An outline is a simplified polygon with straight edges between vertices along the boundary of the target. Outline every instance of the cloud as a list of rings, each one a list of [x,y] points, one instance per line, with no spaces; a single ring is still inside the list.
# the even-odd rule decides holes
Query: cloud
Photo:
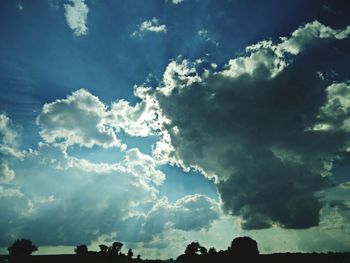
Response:
[[[28,236],[39,246],[74,245],[81,243],[108,242],[115,240],[137,244],[163,239],[163,233],[171,227],[182,231],[207,228],[220,214],[219,204],[206,196],[200,195],[187,196],[172,203],[158,193],[157,186],[163,183],[165,176],[158,168],[158,163],[151,156],[141,153],[139,149],[134,148],[123,151],[124,157],[120,162],[110,163],[95,163],[76,156],[59,144],[87,146],[86,142],[97,140],[94,131],[81,135],[83,140],[78,141],[69,133],[64,133],[70,129],[79,132],[84,129],[85,121],[79,121],[88,117],[92,123],[92,130],[102,120],[115,121],[114,114],[119,114],[114,106],[108,108],[96,97],[84,90],[79,90],[66,98],[45,104],[37,120],[42,129],[44,142],[40,143],[36,151],[29,151],[21,158],[15,158],[13,162],[14,171],[10,169],[5,163],[1,164],[0,172],[7,174],[1,177],[1,183],[6,183],[6,187],[0,185],[0,207],[2,211],[0,245],[5,246],[17,238]],[[10,119],[4,115],[3,120],[4,141],[10,141],[18,136],[9,128]],[[151,223],[156,220],[159,224],[158,228],[153,228]],[[136,104],[134,109],[147,109]],[[128,104],[126,108],[132,112],[133,107]],[[79,115],[80,120],[73,122],[68,120],[74,120]],[[104,143],[94,144],[102,148]],[[16,179],[10,174],[16,171]],[[129,119],[125,117],[125,123],[129,123]],[[74,124],[68,128],[69,122]],[[140,123],[136,117],[136,123]]]
[[[157,113],[157,108],[154,102],[150,96],[143,95],[141,89],[138,92],[138,97],[143,99],[140,102],[133,106],[131,106],[128,102],[124,100],[120,100],[112,103],[110,112],[108,114],[107,118],[109,123],[113,127],[118,131],[122,130],[126,133],[131,136],[138,137],[145,137],[157,134],[157,130],[160,128]]]
[[[209,31],[205,29],[202,29],[198,31],[197,34],[200,39],[204,41],[210,42],[216,46],[219,46],[219,44],[216,40],[215,42],[210,35]]]
[[[266,41],[266,40],[261,41],[256,44],[247,47],[246,51],[249,55],[229,60],[228,64],[222,74],[231,77],[238,77],[244,74],[248,74],[256,76],[260,69],[264,68],[267,72],[262,72],[268,76],[273,77],[283,70],[289,64],[285,56],[292,55],[297,55],[306,50],[330,41],[339,40],[349,37],[350,33],[350,26],[343,30],[336,30],[326,26],[316,21],[314,21],[303,26],[294,31],[289,38],[285,37],[281,37],[279,43],[275,44],[270,40]]]
[[[332,106],[326,106],[333,101],[329,97],[342,97],[331,103],[336,103],[336,109],[346,113],[347,83],[332,85],[319,74],[318,62],[312,62],[313,51],[330,52],[330,46],[335,45],[349,36],[349,27],[343,30],[336,30],[323,25],[316,21],[299,28],[288,37],[282,37],[278,43],[270,41],[262,41],[246,48],[246,54],[230,60],[223,70],[219,70],[214,67],[203,69],[199,61],[195,63],[173,61],[168,66],[159,87],[147,91],[155,100],[163,117],[162,138],[154,147],[154,157],[161,162],[167,162],[179,165],[186,169],[197,169],[210,178],[216,178],[224,209],[229,214],[243,216],[242,227],[246,229],[257,229],[266,228],[276,225],[286,228],[306,228],[318,225],[320,211],[323,205],[316,193],[332,185],[332,163],[338,152],[347,151],[349,137],[346,130],[327,132],[311,128],[320,122],[319,114]],[[328,94],[328,103],[324,104]]]
[[[195,194],[197,195],[189,195],[181,198],[171,205],[165,197],[158,202],[151,210],[148,214],[144,227],[146,233],[159,233],[163,232],[165,228],[170,229],[177,229],[185,231],[195,230],[199,230],[203,228],[208,228],[213,221],[219,218],[220,212],[219,204],[213,200],[203,195]]]
[[[151,181],[158,185],[162,183],[165,179],[165,175],[161,171],[156,169],[157,164],[151,156],[143,154],[136,148],[134,148],[127,151],[125,159],[123,162],[123,164],[127,169],[130,173],[137,177],[143,177],[146,182]]]
[[[68,4],[64,4],[65,14],[66,19],[68,26],[72,29],[75,36],[80,36],[85,35],[88,33],[87,20],[89,9],[87,5],[85,4],[84,0],[69,0]]]
[[[141,102],[131,107],[128,102],[121,100],[112,103],[111,107],[109,108],[95,96],[86,90],[81,89],[74,92],[65,99],[59,99],[51,103],[46,103],[35,122],[40,126],[40,134],[44,142],[67,148],[74,145],[91,148],[95,145],[106,148],[115,147],[125,149],[126,145],[121,142],[116,133],[123,131],[132,136],[148,136],[155,133],[158,127],[158,123],[155,109],[151,102],[146,98]]]
[[[159,24],[159,22],[157,18],[151,18],[153,19],[143,21],[138,27],[137,31],[133,32],[132,35],[132,36],[136,37],[137,36],[142,37],[144,33],[148,32],[159,33],[167,33],[167,30],[166,25]]]
[[[89,147],[96,145],[101,146],[106,148],[115,146],[119,147],[123,147],[122,143],[118,139],[113,129],[105,123],[104,118],[106,114],[106,107],[97,97],[92,95],[88,91],[81,89],[64,99],[59,99],[54,102],[45,104],[36,121],[41,129],[40,134],[44,141],[48,143],[54,143],[62,145],[65,148],[76,144],[80,146]]]
[[[18,9],[16,10],[23,11],[24,8],[23,7],[21,4],[22,3],[17,3],[16,8]]]
[[[10,163],[12,159],[23,159],[26,154],[32,150],[27,151],[23,151],[19,149],[18,140],[19,135],[18,134],[13,127],[13,125],[10,119],[6,114],[2,113],[0,116],[0,184],[5,183],[9,183],[14,180],[15,176],[14,170],[10,168]]]
[[[15,172],[11,169],[9,168],[7,163],[1,163],[0,166],[0,183],[8,183],[14,179],[15,177]]]
[[[349,132],[350,130],[350,82],[344,82],[340,83],[335,83],[327,87],[326,91],[327,99],[325,105],[321,107],[319,119],[320,123],[316,124],[312,129],[321,130],[326,130],[330,131],[343,130]]]
[[[4,155],[13,157],[20,158],[24,156],[25,152],[20,150],[18,146],[18,134],[12,126],[13,126],[9,118],[6,114],[2,113],[1,115],[0,113],[0,152],[1,156],[5,156]]]
[[[172,0],[172,3],[176,5],[177,4],[179,4],[185,1],[183,0]]]

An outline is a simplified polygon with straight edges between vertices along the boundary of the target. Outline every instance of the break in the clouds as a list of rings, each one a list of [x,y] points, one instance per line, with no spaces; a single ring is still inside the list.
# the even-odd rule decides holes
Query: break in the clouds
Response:
[[[89,9],[84,0],[69,0],[65,5],[64,3],[65,17],[68,25],[73,31],[73,32],[75,36],[79,36],[86,35],[88,32],[87,21],[89,10]]]
[[[162,153],[169,162],[175,162],[184,167],[200,170],[209,177],[217,177],[217,185],[225,212],[243,217],[242,227],[246,229],[257,229],[266,228],[276,225],[286,228],[308,228],[319,224],[319,213],[323,205],[316,193],[333,186],[332,164],[337,155],[347,151],[349,143],[349,135],[346,128],[348,120],[347,91],[348,87],[347,83],[332,84],[320,76],[317,63],[304,67],[302,59],[310,55],[315,49],[329,51],[331,46],[349,36],[349,27],[343,30],[335,30],[316,21],[299,28],[288,37],[283,37],[279,42],[263,41],[246,48],[247,54],[230,60],[223,70],[201,69],[198,62],[191,64],[186,60],[179,63],[174,61],[169,64],[164,74],[163,82],[158,89],[149,91],[156,99],[162,112],[167,120],[164,124],[164,139],[154,149],[155,157],[161,158]],[[314,129],[326,117],[325,126],[346,127],[342,129]]]
[[[138,27],[137,30],[132,33],[132,36],[137,37],[135,36],[142,37],[145,33],[149,32],[158,33],[167,33],[167,29],[165,24],[160,24],[159,20],[158,19],[154,17],[153,19],[143,21]]]

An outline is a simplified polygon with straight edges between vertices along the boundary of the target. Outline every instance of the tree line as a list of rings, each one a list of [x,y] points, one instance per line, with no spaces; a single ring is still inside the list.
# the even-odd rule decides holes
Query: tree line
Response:
[[[176,259],[179,261],[187,262],[204,261],[210,261],[228,256],[234,255],[257,256],[259,253],[257,242],[249,237],[238,237],[233,240],[230,247],[225,251],[222,250],[217,252],[215,248],[212,247],[208,249],[203,246],[201,246],[199,242],[192,242],[186,246],[185,252]],[[121,261],[141,260],[141,256],[139,254],[135,259],[133,251],[130,247],[126,254],[122,253],[123,243],[118,241],[109,246],[101,243],[99,246],[100,251],[89,251],[87,245],[83,244],[77,245],[74,250],[75,254],[79,257],[86,257],[94,255],[99,255],[105,258],[118,259]],[[33,252],[38,251],[38,247],[31,242],[33,241],[26,239],[17,239],[12,245],[8,247],[10,257],[17,258],[29,257]]]

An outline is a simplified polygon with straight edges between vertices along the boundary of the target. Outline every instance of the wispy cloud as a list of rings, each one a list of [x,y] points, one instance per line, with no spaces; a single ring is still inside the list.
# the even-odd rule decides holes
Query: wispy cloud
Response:
[[[74,34],[74,35],[79,36],[86,35],[88,32],[87,22],[87,18],[89,10],[88,6],[85,4],[84,0],[69,0],[69,4],[64,4],[65,14],[66,20],[69,27],[73,30]]]
[[[136,37],[137,36],[141,37],[145,32],[162,33],[167,33],[167,30],[166,25],[162,24],[160,24],[158,19],[156,18],[151,18],[153,19],[143,21],[139,26],[138,24],[138,28],[134,33],[133,31],[132,36]]]
[[[19,3],[18,2],[16,6],[17,10],[22,11],[23,10],[23,6]]]
[[[172,0],[172,3],[175,4],[179,4],[185,1],[183,0]]]
[[[216,40],[215,42],[210,35],[209,31],[205,29],[202,29],[197,32],[198,37],[201,39],[201,40],[213,43],[215,46],[219,46],[219,44]]]

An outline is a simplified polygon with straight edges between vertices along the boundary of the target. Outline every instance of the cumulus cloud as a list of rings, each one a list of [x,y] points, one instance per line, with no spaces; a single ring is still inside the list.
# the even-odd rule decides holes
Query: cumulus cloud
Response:
[[[146,182],[151,181],[158,185],[162,183],[165,179],[165,175],[161,171],[156,169],[157,164],[151,156],[143,154],[136,148],[134,148],[127,151],[125,159],[123,162],[123,164],[129,172],[137,177],[143,177]]]
[[[19,149],[18,139],[19,135],[13,127],[12,123],[10,119],[6,114],[2,113],[0,116],[0,175],[0,183],[8,183],[12,181],[15,177],[15,172],[10,166],[9,162],[13,159],[22,159],[31,150],[27,151],[23,151]]]
[[[137,244],[141,242],[154,242],[163,237],[164,232],[172,228],[184,231],[197,230],[209,227],[212,222],[218,218],[220,212],[219,203],[203,195],[187,196],[172,203],[158,193],[157,188],[165,179],[165,174],[158,169],[158,163],[150,156],[142,153],[136,148],[123,151],[124,159],[115,163],[97,163],[72,155],[60,143],[70,146],[76,144],[87,147],[92,140],[100,142],[95,132],[80,133],[82,140],[75,138],[69,131],[83,132],[87,118],[93,123],[85,127],[94,129],[102,121],[114,123],[116,114],[124,111],[112,106],[108,108],[96,97],[84,90],[80,90],[65,98],[44,105],[37,121],[41,128],[43,140],[36,151],[29,152],[21,158],[15,158],[14,165],[16,173],[15,186],[10,182],[14,180],[14,171],[9,168],[5,162],[0,165],[1,183],[6,183],[6,188],[0,185],[0,207],[2,211],[0,245],[7,245],[18,237],[29,236],[40,246],[75,245],[79,243],[108,242],[115,240]],[[11,141],[18,136],[9,128],[10,120],[5,114],[2,119],[3,141]],[[143,110],[149,106],[132,106],[121,101],[122,109],[129,109],[125,112],[139,111],[139,107]],[[124,119],[113,127],[117,130],[121,122],[129,123],[129,118]],[[155,220],[159,223],[156,229],[152,227]],[[104,143],[93,143],[102,148]],[[78,115],[82,121],[75,121]],[[148,101],[146,97],[140,105]],[[136,125],[141,125],[136,117]],[[144,116],[138,112],[137,116]],[[139,90],[139,95],[144,94]],[[53,219],[52,214],[57,215]]]
[[[7,163],[1,163],[0,166],[0,183],[8,183],[14,179],[15,177],[15,172],[11,169],[9,167]]]
[[[94,170],[85,170],[74,166],[58,169],[51,161],[65,163],[64,156],[54,152],[51,146],[43,146],[35,154],[26,157],[21,163],[16,166],[18,187],[24,186],[22,190],[10,188],[6,189],[0,186],[0,206],[2,210],[0,245],[7,245],[15,239],[25,236],[30,236],[39,246],[74,245],[79,243],[108,242],[115,240],[136,244],[144,242],[151,242],[163,237],[164,232],[171,228],[178,229],[184,231],[207,228],[220,214],[219,203],[203,195],[187,196],[171,204],[166,198],[159,195],[155,187],[150,186],[152,180],[155,185],[164,179],[164,175],[153,167],[151,157],[143,155],[137,149],[131,149],[122,163],[120,169],[112,169],[103,173],[98,173]],[[36,171],[29,180],[27,174]],[[7,206],[12,203],[16,205]]]
[[[0,115],[0,152],[1,156],[5,156],[3,155],[19,158],[23,157],[25,153],[25,151],[21,151],[19,148],[18,141],[18,134],[14,128],[13,129],[12,124],[10,118],[5,114],[3,113],[1,114]]]
[[[68,4],[64,4],[65,14],[66,19],[68,26],[72,29],[75,36],[80,36],[85,35],[88,33],[87,20],[89,9],[87,5],[85,4],[84,0],[69,0]]]
[[[45,104],[36,120],[41,129],[40,134],[44,141],[48,143],[61,146],[65,149],[73,145],[77,145],[90,148],[96,145],[106,148],[113,147],[118,147],[124,150],[126,147],[116,135],[122,130],[126,133],[132,136],[147,136],[156,132],[157,126],[157,116],[151,102],[146,99],[134,106],[130,106],[128,102],[122,100],[112,103],[111,107],[109,108],[95,96],[86,90],[81,89],[74,92],[65,99],[59,99],[51,103]]]
[[[314,129],[319,130],[339,130],[350,131],[350,82],[344,82],[340,83],[335,83],[326,88],[326,92],[327,98],[325,105],[321,107],[320,112],[319,118],[320,122],[314,126]]]
[[[220,211],[219,203],[203,195],[195,194],[197,195],[189,195],[182,198],[173,203],[169,203],[168,199],[164,197],[157,202],[146,216],[143,226],[143,231],[149,235],[160,234],[170,229],[176,229],[184,231],[197,230],[210,227],[211,223],[215,220],[219,218],[221,209]]]
[[[297,55],[305,50],[322,44],[326,42],[343,39],[349,37],[350,33],[350,26],[343,30],[336,30],[326,26],[316,21],[314,21],[303,26],[294,31],[289,38],[287,37],[281,37],[279,43],[274,44],[271,40],[267,41],[265,40],[261,41],[256,44],[247,47],[246,51],[249,55],[229,60],[227,67],[220,73],[230,77],[238,77],[244,74],[254,75],[256,77],[258,72],[263,68],[268,76],[273,77],[284,69],[289,64],[285,56],[292,55]]]
[[[104,147],[110,147],[114,146],[123,147],[121,142],[117,138],[115,133],[112,128],[107,125],[104,120],[106,113],[106,106],[95,96],[85,90],[81,89],[64,99],[59,99],[54,102],[45,104],[36,121],[41,128],[40,134],[46,143],[57,143],[62,144],[65,148],[75,144],[82,146],[89,147],[96,145]]]
[[[133,31],[132,36],[136,37],[137,36],[142,37],[144,33],[148,32],[159,33],[166,33],[167,31],[166,25],[162,24],[160,24],[158,19],[156,18],[151,18],[153,19],[143,21],[139,26],[138,24],[138,28],[134,33]]]
[[[311,62],[306,67],[304,62],[311,58],[314,49],[328,50],[333,45],[349,36],[349,27],[343,30],[336,30],[323,25],[316,21],[299,28],[288,37],[281,38],[279,42],[263,41],[248,47],[244,56],[231,59],[222,71],[212,68],[201,70],[197,63],[192,64],[187,61],[171,62],[165,71],[162,81],[157,89],[147,91],[155,99],[165,121],[162,128],[163,134],[161,141],[154,146],[154,158],[176,164],[188,169],[197,169],[207,176],[216,178],[224,209],[227,213],[243,216],[242,227],[248,229],[260,229],[276,225],[287,228],[306,228],[318,225],[320,210],[323,204],[315,194],[331,186],[332,164],[338,152],[346,151],[349,140],[349,136],[346,130],[331,132],[311,128],[320,122],[320,115],[330,111],[334,103],[337,112],[347,113],[347,83],[330,86],[328,81],[320,77],[317,65]],[[342,97],[333,101],[331,97]],[[328,95],[328,102],[324,104]]]

